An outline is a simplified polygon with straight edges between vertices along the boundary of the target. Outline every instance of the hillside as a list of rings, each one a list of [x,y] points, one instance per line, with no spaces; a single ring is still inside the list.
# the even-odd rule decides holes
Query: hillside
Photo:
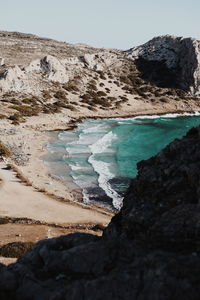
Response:
[[[99,49],[80,44],[74,45],[49,39],[41,38],[33,35],[11,32],[0,32],[0,55],[1,59],[0,74],[0,119],[7,118],[17,124],[27,117],[35,115],[62,112],[69,116],[73,116],[77,113],[87,116],[104,116],[105,112],[111,111],[113,116],[134,114],[134,109],[144,107],[155,110],[163,110],[163,112],[178,110],[184,111],[199,110],[199,41],[190,38],[186,39],[170,36],[157,37],[143,45],[126,51],[121,51],[113,49]]]

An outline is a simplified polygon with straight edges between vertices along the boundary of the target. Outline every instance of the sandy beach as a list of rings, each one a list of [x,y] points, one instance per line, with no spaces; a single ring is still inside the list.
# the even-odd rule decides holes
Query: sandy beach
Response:
[[[78,223],[102,223],[107,224],[110,220],[113,214],[105,211],[101,208],[85,206],[82,202],[82,195],[80,189],[72,182],[65,184],[61,181],[51,176],[50,170],[43,160],[48,151],[46,146],[52,137],[48,132],[54,130],[68,130],[76,120],[80,122],[81,118],[91,117],[93,116],[84,112],[82,116],[80,113],[73,113],[73,116],[62,113],[51,115],[41,115],[28,118],[26,122],[16,126],[12,125],[9,120],[1,120],[0,125],[0,140],[11,148],[14,154],[11,159],[1,162],[0,169],[0,178],[4,180],[1,185],[0,192],[1,205],[0,216],[20,217],[24,217],[51,223],[67,224],[72,223],[80,224]],[[138,106],[136,101],[129,111],[116,112],[111,116],[106,110],[104,114],[93,115],[94,118],[111,117],[129,117],[137,115],[148,115],[170,113],[199,111],[197,102],[194,107],[185,108],[181,110],[181,103],[179,103],[179,109],[168,105],[160,105],[155,108],[144,101],[142,109]],[[31,186],[25,186],[17,180],[12,170],[3,170],[9,162],[15,166]]]
[[[97,212],[86,207],[81,207],[68,203],[60,202],[54,199],[49,197],[43,193],[39,192],[32,187],[24,185],[18,180],[12,170],[7,170],[5,163],[0,163],[0,175],[2,180],[0,191],[1,206],[0,211],[0,215],[3,217],[7,216],[9,217],[24,218],[24,217],[35,220],[51,223],[66,225],[68,224],[95,223],[107,224],[109,220],[109,215]]]

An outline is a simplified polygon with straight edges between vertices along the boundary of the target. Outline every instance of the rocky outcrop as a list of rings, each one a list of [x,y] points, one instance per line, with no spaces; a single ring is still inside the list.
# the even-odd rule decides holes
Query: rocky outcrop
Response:
[[[25,83],[25,78],[24,73],[18,66],[14,66],[16,67],[13,67],[3,71],[1,75],[0,73],[0,90],[3,91],[14,91],[18,92],[22,90],[20,89],[26,89],[27,91],[29,90],[29,86],[28,83]]]
[[[47,79],[53,81],[61,83],[64,83],[69,81],[69,75],[68,75],[64,64],[60,60],[55,57],[48,55],[43,58],[39,60],[39,59],[32,62],[26,67],[25,68],[25,72],[29,73],[30,72],[37,72],[41,73],[46,74]]]
[[[1,266],[0,273],[0,299],[71,299],[75,300],[88,299],[138,299],[152,300],[199,299],[200,287],[199,273],[200,269],[200,211],[199,207],[200,191],[199,185],[200,179],[200,127],[190,130],[186,137],[180,140],[176,140],[168,146],[156,156],[146,161],[138,163],[138,177],[133,180],[125,198],[122,210],[113,219],[101,238],[86,234],[73,234],[39,242],[36,246],[16,263],[7,267]]]
[[[189,91],[193,94],[200,94],[200,43],[198,40],[191,38],[185,38],[166,35],[167,36],[160,36],[153,39],[141,46],[133,48],[125,52],[127,57],[136,61],[138,67],[142,73],[144,78],[149,80],[163,87],[177,87]]]
[[[10,91],[26,93],[39,94],[44,89],[45,85],[49,83],[49,86],[52,82],[61,83],[59,84],[66,83],[71,79],[72,79],[78,74],[84,74],[85,69],[99,71],[107,70],[111,65],[118,63],[118,58],[117,54],[110,51],[105,51],[105,53],[100,52],[95,54],[86,54],[82,56],[63,59],[59,59],[56,57],[49,55],[39,59],[29,62],[31,63],[24,67],[17,66],[8,68],[4,68],[0,76],[0,89],[2,92],[6,92]]]

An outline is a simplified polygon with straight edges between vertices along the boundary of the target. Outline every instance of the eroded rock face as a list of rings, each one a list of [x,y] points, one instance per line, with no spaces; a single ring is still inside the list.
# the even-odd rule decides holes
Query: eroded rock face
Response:
[[[184,89],[191,92],[193,94],[200,94],[200,43],[198,40],[191,38],[185,38],[166,35],[167,36],[160,36],[153,39],[141,46],[133,48],[125,52],[128,58],[132,59],[137,62],[140,70],[143,74],[144,78],[156,83],[163,87],[176,87]],[[169,77],[173,79],[168,83]],[[166,76],[168,71],[170,76]]]
[[[156,156],[146,161],[142,161],[138,165],[139,172],[137,178],[133,180],[125,198],[122,210],[113,219],[101,238],[86,234],[73,234],[39,242],[36,246],[16,263],[8,267],[0,266],[0,299],[68,299],[72,300],[91,299],[133,299],[152,300],[199,299],[200,287],[200,210],[199,206],[200,192],[200,127],[192,130],[183,139],[174,141]]]
[[[15,65],[17,66],[6,68],[6,65],[2,71],[2,74],[0,69],[0,91],[5,92],[11,91],[28,93],[35,94],[40,94],[40,93],[48,83],[54,82],[62,84],[62,83],[66,83],[71,79],[72,79],[78,74],[83,74],[86,68],[89,70],[102,71],[114,64],[114,65],[118,63],[118,58],[117,54],[106,50],[104,52],[100,52],[95,54],[86,54],[82,56],[60,59],[54,56],[48,55],[40,59],[33,60],[26,67]]]

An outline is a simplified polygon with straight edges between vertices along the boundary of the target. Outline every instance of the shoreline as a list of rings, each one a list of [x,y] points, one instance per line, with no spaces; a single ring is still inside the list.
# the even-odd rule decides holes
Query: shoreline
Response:
[[[159,118],[160,116],[172,118],[182,117],[187,116],[185,117],[192,116],[200,116],[200,109],[198,113],[198,111],[192,111],[192,110],[184,112],[180,110],[175,112],[173,111],[161,112],[153,115],[149,113],[142,114],[138,113],[138,114],[129,115],[114,117],[113,116],[107,117],[101,116],[97,116],[86,118],[85,117],[81,118],[79,117],[76,124],[75,125],[73,120],[73,129],[69,128],[66,130],[60,129],[53,130],[49,132],[57,132],[56,136],[55,136],[51,139],[54,141],[60,141],[58,135],[61,132],[75,130],[81,122],[83,122],[86,120],[102,120],[111,119],[115,120],[126,119],[132,119],[136,118],[141,119],[150,117],[151,118]],[[50,175],[53,180],[58,180],[56,181],[61,182],[64,184],[68,183],[69,185],[71,184],[77,188],[77,190],[80,190],[82,196],[82,192],[80,187],[74,182],[72,178],[68,181],[67,179],[63,180],[55,175],[56,174],[52,174]],[[113,211],[108,209],[105,208],[107,207],[100,206],[99,207],[97,203],[92,205],[86,204],[89,208],[91,206],[92,209],[100,208],[106,211],[115,213],[116,212],[113,208]],[[79,196],[81,197],[77,200],[84,204],[83,200],[83,197]],[[47,154],[43,156],[44,158],[44,164],[45,162],[45,156],[49,153],[50,153],[47,148]],[[53,173],[53,167],[52,169],[49,165],[49,171],[51,168]]]
[[[64,113],[48,116],[46,116],[46,121],[44,115],[30,118],[23,125],[23,123],[15,127],[8,121],[2,120],[0,124],[4,126],[5,132],[11,130],[16,130],[15,134],[8,134],[4,136],[0,136],[1,140],[6,144],[18,146],[22,139],[25,143],[21,149],[25,156],[28,157],[28,161],[23,165],[17,165],[14,159],[8,159],[6,163],[12,163],[24,176],[30,183],[32,187],[42,194],[44,194],[51,199],[52,198],[58,202],[63,202],[67,205],[69,204],[75,206],[100,213],[100,214],[109,216],[110,219],[113,215],[113,212],[94,205],[87,205],[82,202],[82,193],[79,187],[77,188],[75,183],[66,185],[58,178],[52,177],[50,168],[45,164],[44,157],[48,152],[47,145],[51,138],[49,133],[59,131],[72,130],[77,127],[77,124],[87,119],[95,119],[130,118],[155,115],[160,116],[168,114],[187,114],[185,113],[195,114],[195,112],[200,112],[200,107],[197,111],[196,106],[195,109],[180,110],[170,109],[155,110],[152,108],[151,110],[133,111],[127,114],[120,113],[121,115],[115,113],[110,116],[105,115],[82,116],[79,114],[72,118]],[[48,184],[51,180],[52,184]],[[1,132],[3,129],[1,125],[1,127]]]
[[[129,118],[149,116],[160,116],[168,114],[183,114],[187,113],[194,114],[200,111],[200,107],[194,107],[194,109],[182,110],[171,110],[162,108],[160,111],[156,110],[133,111],[128,114],[96,116],[70,116],[64,113],[60,113],[55,115],[44,115],[28,118],[26,122],[15,126],[8,120],[0,120],[0,140],[11,147],[15,151],[17,151],[12,159],[5,160],[5,162],[0,162],[0,197],[1,201],[0,218],[0,227],[1,245],[18,242],[36,242],[42,239],[78,232],[101,235],[104,229],[109,223],[114,213],[103,208],[93,205],[87,205],[81,202],[80,192],[78,193],[76,188],[71,190],[72,185],[66,185],[56,177],[52,178],[50,169],[44,161],[44,156],[49,154],[46,146],[52,137],[51,133],[58,131],[72,130],[77,127],[77,124],[87,119]],[[0,262],[4,264],[8,264],[16,261],[16,258],[10,258],[0,257]],[[2,170],[9,164],[14,164],[14,170]],[[8,172],[8,176],[13,176],[10,180],[6,179],[1,172]],[[18,162],[25,161],[23,165],[17,163],[19,151],[22,156]],[[50,180],[54,183],[51,185],[47,184]],[[20,205],[16,204],[16,201],[20,201]]]

